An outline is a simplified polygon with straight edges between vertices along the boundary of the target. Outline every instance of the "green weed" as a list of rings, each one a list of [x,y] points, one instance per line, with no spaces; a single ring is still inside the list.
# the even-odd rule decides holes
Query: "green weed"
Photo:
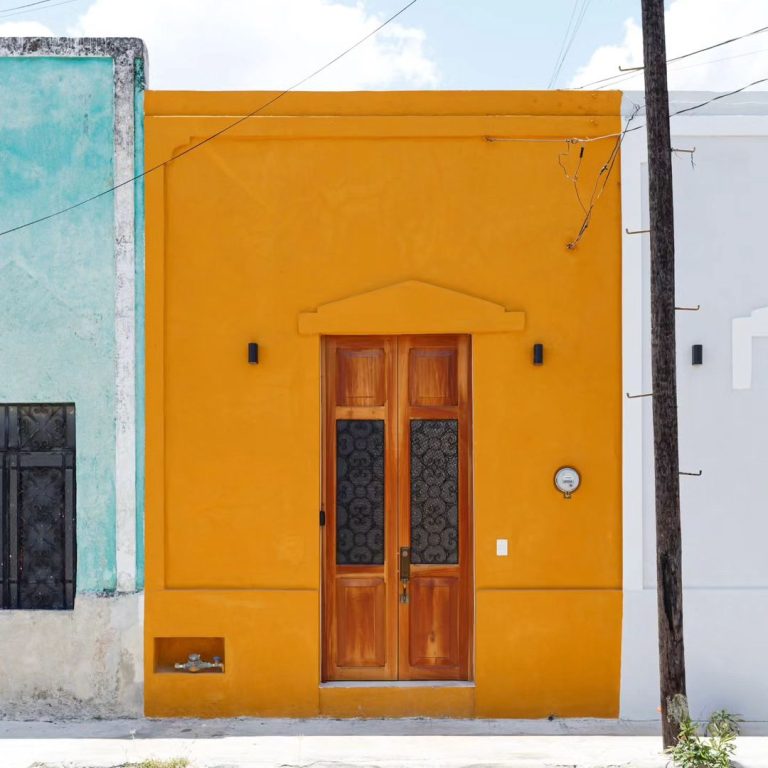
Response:
[[[701,726],[686,715],[681,721],[680,731],[677,744],[667,750],[673,764],[679,768],[732,768],[731,760],[736,747],[735,740],[739,733],[738,719],[723,709],[711,715],[702,732]]]
[[[131,763],[122,767],[125,768],[189,768],[191,762],[186,758],[182,758],[160,759],[150,758],[137,763]]]

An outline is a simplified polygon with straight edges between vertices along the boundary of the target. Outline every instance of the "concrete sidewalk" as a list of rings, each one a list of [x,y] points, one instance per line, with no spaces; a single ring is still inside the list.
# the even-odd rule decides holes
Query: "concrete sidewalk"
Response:
[[[444,768],[539,768],[546,767],[592,768],[618,766],[637,768],[661,768],[669,762],[661,752],[656,723],[589,720],[564,721],[436,720],[258,720],[245,718],[230,720],[140,720],[41,722],[0,721],[0,767],[5,768],[28,768],[33,765],[99,768],[112,768],[149,759],[187,758],[198,768],[321,768],[334,766],[338,768]],[[749,735],[739,738],[736,759],[744,768],[768,768],[768,737]],[[744,728],[746,732],[764,732],[764,725]]]

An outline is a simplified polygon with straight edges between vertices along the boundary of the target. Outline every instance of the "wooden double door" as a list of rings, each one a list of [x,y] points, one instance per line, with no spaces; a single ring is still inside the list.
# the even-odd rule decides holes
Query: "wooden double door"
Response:
[[[470,677],[473,615],[471,495],[470,338],[466,336],[326,337],[324,349],[325,404],[324,473],[324,618],[323,679],[328,680],[464,680]]]

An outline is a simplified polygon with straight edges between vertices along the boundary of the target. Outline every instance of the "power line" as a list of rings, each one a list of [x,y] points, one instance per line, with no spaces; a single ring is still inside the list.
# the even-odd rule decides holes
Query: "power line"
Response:
[[[673,63],[698,54],[721,47],[728,44],[768,31],[768,25],[749,32],[690,52],[666,60],[668,64]],[[588,87],[620,78],[624,79],[627,72],[638,72],[644,70],[643,66],[637,67],[621,68],[619,73],[615,75],[603,78],[579,86],[575,89],[583,89]]]
[[[586,83],[575,87],[575,90],[579,90],[591,87],[592,86],[611,81],[621,79],[629,79],[630,76],[634,76],[634,72],[632,75],[627,75],[625,71],[622,71],[617,74]]]
[[[645,124],[640,124],[633,127],[628,127],[621,131],[593,137],[536,138],[486,136],[484,140],[494,143],[548,143],[587,144],[622,137],[627,133],[645,128]],[[670,118],[702,108],[714,102],[737,94],[755,86],[768,82],[768,76],[754,81],[731,91],[719,94],[696,105],[678,110],[670,114]]]
[[[687,69],[694,68],[745,57],[762,53],[768,52],[768,48],[764,48],[730,56],[721,57],[679,67],[674,68],[675,72]],[[603,84],[594,90],[600,90],[607,87],[615,86],[632,79],[640,74],[639,70],[625,75],[611,84]]]
[[[755,81],[735,90],[718,95],[706,101],[694,106],[685,108],[672,113],[671,117],[675,116],[701,108],[715,101],[734,95],[754,86],[768,82],[768,76]]]
[[[691,52],[675,57],[668,59],[666,63],[672,63],[689,57],[697,54],[711,50],[749,37],[768,31],[768,26],[763,27],[737,37],[731,38]],[[632,70],[639,70],[644,69],[644,67],[633,67]],[[630,70],[621,70],[625,72]]]
[[[562,68],[569,53],[582,24],[588,8],[592,0],[585,0],[585,1],[571,37],[565,50],[556,75],[555,80],[559,77]]]
[[[550,80],[548,87],[553,87],[559,76],[570,49],[583,21],[586,10],[590,0],[584,0],[580,8],[569,36],[567,31],[561,49],[561,53]]]
[[[23,10],[6,9],[6,11],[0,11],[0,18],[4,18],[19,15],[25,15],[32,12]],[[59,6],[77,2],[80,0],[61,0],[52,4],[46,4],[41,8],[37,8],[35,12],[38,12]],[[20,8],[27,8],[32,6],[33,5],[39,5],[41,2],[29,4],[30,6],[20,6]],[[45,0],[46,3],[50,3],[53,0]]]
[[[557,80],[575,39],[582,24],[591,0],[583,0],[582,4],[574,22],[573,18],[579,0],[575,0],[571,15],[555,66],[547,88],[551,88]],[[573,26],[570,25],[573,20]]]
[[[109,188],[71,205],[46,215],[0,232],[1,237],[62,215],[107,195],[144,177],[164,167],[210,142],[233,129],[261,112],[314,77],[323,72],[376,34],[414,5],[419,0],[411,0],[409,2],[367,34],[341,53],[311,73],[284,90],[277,94],[249,113],[187,148],[176,155],[149,168],[140,173]]]
[[[0,13],[3,13],[27,8],[35,6],[44,5],[53,1],[54,0],[36,0],[36,2],[29,3],[22,5],[6,8],[0,9]]]
[[[719,94],[693,106],[680,109],[669,114],[670,118],[689,112],[700,109],[716,101],[735,95],[755,86],[760,85],[764,83],[768,83],[768,77],[764,77],[733,90]],[[632,132],[646,127],[645,123],[628,129],[625,132]]]
[[[741,58],[761,53],[768,52],[768,48],[763,48],[729,56],[712,59],[697,63],[691,64],[681,67],[677,67],[676,71],[693,68],[709,64]]]
[[[561,59],[574,19],[579,0],[574,0],[569,19],[555,62],[552,74],[548,83],[548,88],[551,88],[557,72],[558,70],[558,65]]]
[[[583,154],[585,144],[610,139],[616,140],[609,156],[597,175],[588,206],[584,206],[577,189],[577,198],[585,214],[580,228],[574,239],[566,245],[569,250],[574,250],[590,226],[595,207],[607,185],[616,162],[623,142],[628,133],[645,128],[646,123],[630,127],[631,123],[641,109],[636,103],[632,112],[628,117],[623,129],[619,132],[595,137],[581,138],[544,139],[528,138],[505,138],[485,137],[488,142],[509,142],[542,143],[565,142],[568,147],[572,144],[581,144]],[[709,104],[736,94],[756,85],[768,82],[768,77],[751,82],[737,89],[717,95],[698,104],[678,110],[670,114],[670,118],[699,109]],[[558,162],[563,169],[567,178],[576,185],[574,177],[569,176],[563,165],[561,156],[558,156]],[[576,174],[581,165],[581,153]]]

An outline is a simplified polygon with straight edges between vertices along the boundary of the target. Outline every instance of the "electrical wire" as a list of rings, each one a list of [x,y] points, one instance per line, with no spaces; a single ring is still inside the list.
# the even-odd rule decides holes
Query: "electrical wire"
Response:
[[[575,238],[566,244],[567,250],[574,250],[585,234],[591,223],[594,210],[607,185],[618,157],[621,147],[626,136],[631,130],[629,126],[640,110],[639,105],[635,104],[633,111],[628,117],[623,130],[617,136],[616,141],[607,162],[602,166],[594,184],[589,204],[580,228]],[[578,196],[580,204],[582,199]],[[602,178],[602,186],[599,185]]]
[[[695,68],[721,62],[745,57],[762,53],[768,52],[768,48],[765,48],[725,57],[721,57],[683,66],[676,67],[671,71],[676,72],[692,68]],[[610,84],[603,84],[594,90],[601,90],[605,88],[611,87],[630,80],[641,74],[642,70],[632,72]]]
[[[621,147],[628,133],[645,128],[645,123],[631,127],[631,123],[643,107],[635,103],[633,112],[629,115],[622,131],[597,137],[554,139],[523,139],[486,137],[487,141],[510,142],[540,142],[564,141],[569,149],[571,144],[581,144],[583,153],[584,144],[613,138],[616,140],[606,163],[602,166],[595,180],[589,204],[585,208],[577,186],[577,175],[580,169],[582,153],[576,173],[570,177],[562,161],[562,154],[558,156],[558,161],[566,176],[574,184],[578,201],[584,212],[584,217],[580,228],[573,240],[566,244],[567,250],[574,250],[590,227],[595,207],[606,187],[618,158]],[[768,76],[726,93],[719,94],[698,104],[678,110],[670,114],[670,118],[702,108],[714,102],[734,95],[760,84],[768,82]]]
[[[742,35],[725,40],[719,42],[700,49],[695,50],[666,60],[667,64],[673,63],[698,54],[754,36],[768,31],[768,25]],[[577,90],[586,88],[620,78],[623,80],[626,76],[626,72],[638,72],[643,70],[644,66],[621,69],[623,68],[619,67],[620,71],[618,74],[590,82],[576,87]]]
[[[711,50],[764,32],[768,31],[768,26],[763,27],[733,38],[728,39],[711,45],[667,60],[667,63],[671,63],[676,62],[697,54]],[[644,65],[643,67],[633,67],[632,70],[639,70],[644,69]],[[621,70],[625,71],[629,70]]]
[[[0,9],[0,13],[2,13],[24,9],[29,8],[35,6],[44,5],[54,1],[52,0],[35,0],[37,1],[21,5],[5,8]]]
[[[640,124],[622,131],[593,137],[536,138],[530,137],[503,137],[485,136],[485,140],[492,143],[548,143],[587,144],[622,137],[626,134],[644,128],[646,124]],[[719,94],[696,105],[678,110],[670,114],[670,118],[702,108],[716,101],[735,95],[755,86],[768,82],[768,77],[764,77],[733,90]]]
[[[721,94],[699,104],[676,111],[669,116],[672,117],[677,116],[703,107],[714,102],[736,94],[748,89],[759,84],[768,83],[768,76],[755,81],[735,90]]]
[[[568,27],[565,34],[554,70],[549,82],[548,88],[552,88],[558,78],[576,37],[582,24],[591,0],[583,0],[575,21],[571,29],[571,23],[579,0],[575,1]]]
[[[556,81],[565,62],[582,24],[587,11],[592,0],[585,0],[585,1],[571,37],[565,51],[556,75],[555,80]]]
[[[261,112],[288,94],[327,69],[375,35],[413,6],[419,0],[410,0],[409,2],[348,48],[320,67],[271,98],[249,113],[193,144],[177,154],[109,188],[71,205],[53,212],[0,232],[0,237],[19,231],[67,213],[137,181],[187,155],[240,125]]]
[[[551,88],[557,72],[559,62],[560,62],[575,16],[579,1],[580,0],[574,0],[567,26],[556,58],[554,68],[547,87]]]
[[[60,0],[58,2],[38,8],[34,11],[36,13],[44,11],[55,7],[73,3],[81,0]],[[25,15],[32,12],[31,11],[21,10],[10,12],[0,12],[0,20],[12,16]]]
[[[768,48],[763,48],[729,56],[716,58],[717,59],[711,59],[701,62],[675,68],[675,71],[677,71],[704,66],[709,64],[741,58],[761,53],[768,52]]]

